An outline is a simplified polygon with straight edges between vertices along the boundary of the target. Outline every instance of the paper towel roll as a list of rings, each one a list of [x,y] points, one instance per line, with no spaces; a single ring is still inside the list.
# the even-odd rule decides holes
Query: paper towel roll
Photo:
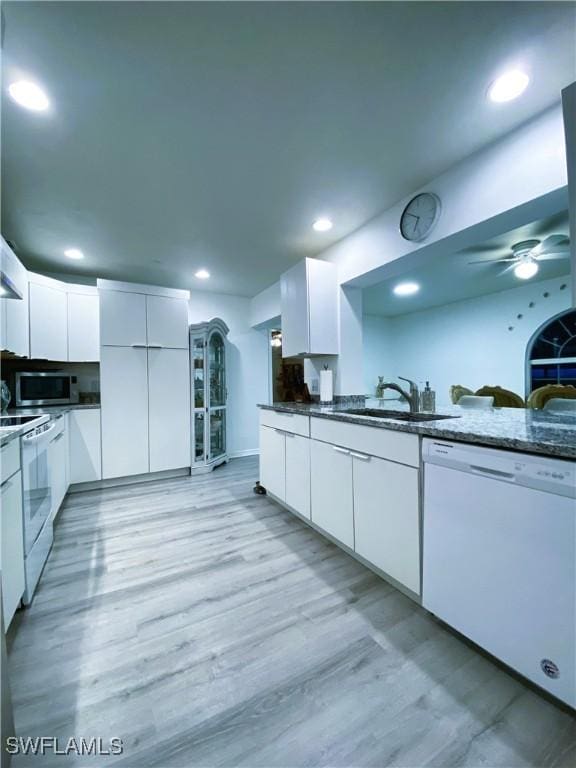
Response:
[[[320,401],[326,403],[331,403],[333,400],[333,374],[332,370],[320,370]]]

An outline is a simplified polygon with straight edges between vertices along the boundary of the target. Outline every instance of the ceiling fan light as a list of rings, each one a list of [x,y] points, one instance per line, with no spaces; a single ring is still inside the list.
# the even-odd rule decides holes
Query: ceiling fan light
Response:
[[[525,280],[529,279],[535,276],[539,270],[539,266],[534,259],[526,259],[518,263],[514,268],[514,273],[517,278]]]

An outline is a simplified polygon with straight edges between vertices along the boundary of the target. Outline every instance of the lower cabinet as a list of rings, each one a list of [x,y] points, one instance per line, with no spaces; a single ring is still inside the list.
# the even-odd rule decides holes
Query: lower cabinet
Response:
[[[419,472],[416,468],[369,456],[360,457],[352,454],[353,469],[355,552],[415,593],[420,593],[420,537],[419,514]]]
[[[272,427],[262,426],[260,430],[260,484],[272,495],[285,502],[286,486],[285,459],[285,437],[283,432]]]
[[[69,411],[70,484],[90,482],[102,479],[100,409],[77,409]]]
[[[353,502],[352,463],[350,451],[327,443],[311,440],[311,521],[352,550],[354,547],[354,525]]]
[[[305,517],[310,518],[310,442],[309,438],[266,426],[260,426],[260,481],[267,491]]]
[[[68,488],[68,477],[67,464],[68,460],[67,445],[66,423],[67,416],[63,415],[59,421],[61,423],[61,427],[58,433],[50,443],[48,449],[51,482],[52,508],[51,514],[53,519],[56,517]]]
[[[1,517],[0,532],[0,566],[2,573],[2,606],[5,630],[7,630],[24,592],[25,584],[23,537],[22,492],[22,484],[21,471],[19,470],[0,486],[0,513]]]

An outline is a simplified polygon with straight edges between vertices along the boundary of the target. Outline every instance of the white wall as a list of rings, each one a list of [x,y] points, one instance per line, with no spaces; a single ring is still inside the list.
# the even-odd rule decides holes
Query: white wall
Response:
[[[269,402],[269,352],[267,330],[254,330],[250,326],[250,299],[242,297],[201,292],[192,292],[189,304],[189,322],[194,323],[206,321],[216,317],[222,318],[230,328],[227,351],[228,377],[228,451],[232,456],[245,455],[257,452],[259,443],[258,430],[259,421],[257,403]]]
[[[457,251],[527,223],[567,209],[568,202],[566,153],[561,105],[559,104],[491,145],[469,157],[352,233],[322,252],[319,257],[337,264],[340,283],[350,283],[363,286],[375,283],[429,261],[437,254]],[[426,190],[435,192],[442,200],[442,213],[435,230],[425,243],[409,243],[401,237],[399,230],[400,216],[405,205],[414,194]]]
[[[367,392],[373,392],[379,374],[391,379],[402,375],[420,382],[428,380],[437,393],[437,405],[449,404],[449,389],[452,384],[461,384],[474,390],[484,385],[498,385],[512,390],[523,396],[525,392],[525,352],[528,341],[539,326],[552,316],[571,307],[570,278],[564,277],[524,286],[510,290],[402,316],[389,318],[364,316],[364,362]],[[561,285],[568,286],[560,291]]]

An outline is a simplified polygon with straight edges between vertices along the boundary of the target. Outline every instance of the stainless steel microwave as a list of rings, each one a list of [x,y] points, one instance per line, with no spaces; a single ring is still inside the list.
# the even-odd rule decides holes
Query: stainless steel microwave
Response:
[[[66,373],[46,371],[15,372],[15,407],[50,405],[68,404],[76,402],[78,398],[77,387],[77,377]]]

